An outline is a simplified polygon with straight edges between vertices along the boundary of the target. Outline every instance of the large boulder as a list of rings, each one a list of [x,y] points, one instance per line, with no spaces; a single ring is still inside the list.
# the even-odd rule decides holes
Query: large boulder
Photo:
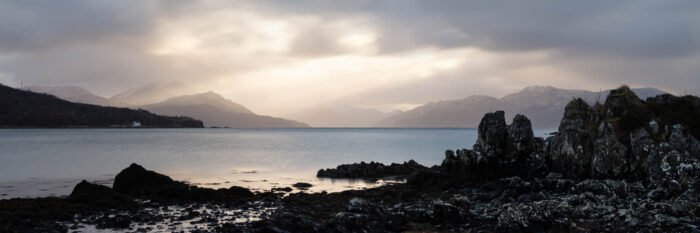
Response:
[[[181,182],[174,181],[170,177],[148,170],[137,164],[133,163],[130,166],[120,172],[114,179],[113,188],[116,192],[134,196],[159,196],[176,198],[184,196],[189,190],[189,186]]]
[[[68,199],[72,201],[88,204],[100,208],[120,209],[135,206],[136,204],[131,198],[125,195],[114,192],[112,189],[106,186],[90,183],[84,180],[75,186]]]
[[[246,201],[255,195],[249,189],[241,187],[235,186],[228,188],[213,189],[209,188],[202,188],[195,186],[191,186],[181,182],[172,180],[170,177],[146,169],[139,165],[134,163],[127,168],[121,171],[115,178],[113,187],[115,191],[124,194],[135,197],[142,197],[160,200],[177,200],[200,201],[214,201],[237,202]]]

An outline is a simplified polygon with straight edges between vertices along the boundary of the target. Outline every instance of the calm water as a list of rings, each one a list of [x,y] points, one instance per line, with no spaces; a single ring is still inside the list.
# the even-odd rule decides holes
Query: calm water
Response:
[[[184,180],[204,187],[226,187],[237,185],[260,190],[268,190],[272,187],[286,187],[297,182],[308,182],[315,185],[310,191],[336,191],[381,185],[382,181],[375,183],[353,180],[316,179],[315,174],[318,169],[334,167],[340,164],[363,161],[402,162],[411,159],[428,166],[441,163],[445,149],[470,148],[476,139],[477,133],[475,129],[1,129],[0,134],[0,198],[68,195],[75,184],[82,179],[109,185],[116,174],[133,162],[139,163],[148,169],[160,172],[179,180]],[[536,136],[543,136],[549,129],[536,130]]]

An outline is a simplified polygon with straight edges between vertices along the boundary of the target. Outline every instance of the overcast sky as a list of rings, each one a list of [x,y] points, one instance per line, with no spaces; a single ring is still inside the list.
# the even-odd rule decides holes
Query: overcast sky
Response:
[[[431,101],[462,98],[474,94],[500,96],[531,85],[551,85],[556,87],[595,90],[613,88],[623,83],[635,87],[650,86],[677,93],[700,93],[700,1],[496,1],[417,1],[409,0],[381,1],[359,0],[337,1],[320,0],[294,1],[235,1],[61,0],[0,0],[0,83],[17,87],[21,81],[26,85],[79,85],[105,97],[153,81],[182,81],[202,91],[213,90],[260,113],[278,115],[318,105],[349,105],[387,110],[408,108]]]

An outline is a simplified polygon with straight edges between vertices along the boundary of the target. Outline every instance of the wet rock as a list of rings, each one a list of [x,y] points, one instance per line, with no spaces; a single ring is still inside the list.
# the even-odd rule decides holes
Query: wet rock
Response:
[[[432,222],[437,224],[444,223],[457,223],[461,222],[463,217],[461,212],[459,208],[449,203],[441,201],[435,201],[432,206]]]
[[[131,224],[131,219],[129,216],[125,215],[118,215],[114,216],[104,216],[96,220],[96,228],[101,229],[108,229],[106,228],[115,229],[124,229],[128,228]]]

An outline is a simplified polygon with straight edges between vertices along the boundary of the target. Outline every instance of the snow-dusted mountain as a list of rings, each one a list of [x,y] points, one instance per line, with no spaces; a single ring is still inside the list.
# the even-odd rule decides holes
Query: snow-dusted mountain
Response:
[[[157,103],[176,96],[195,94],[196,90],[191,87],[180,82],[150,82],[144,86],[130,89],[121,93],[115,95],[108,99],[113,102],[125,106],[137,106]]]
[[[77,86],[28,86],[21,89],[25,90],[40,93],[50,94],[59,98],[72,102],[90,104],[104,106],[114,106],[115,104],[109,100],[103,97],[96,95],[84,88]]]
[[[256,114],[244,106],[224,98],[220,95],[213,92],[204,93],[174,97],[166,100],[159,103],[141,106],[142,108],[157,114],[175,116],[188,116],[197,119],[202,120],[205,126],[210,127],[214,126],[221,127],[310,127],[307,124],[291,120]]]
[[[477,127],[482,116],[487,112],[498,110],[505,110],[506,118],[509,122],[515,114],[524,114],[531,120],[534,127],[557,127],[563,114],[565,105],[574,98],[581,98],[592,104],[598,101],[604,101],[610,90],[596,92],[580,90],[562,89],[549,86],[532,86],[515,93],[505,96],[499,99],[487,96],[471,96],[463,99],[432,102],[397,115],[388,117],[380,121],[376,126],[387,127]],[[637,88],[632,90],[642,99],[662,94],[667,92],[652,88]]]

